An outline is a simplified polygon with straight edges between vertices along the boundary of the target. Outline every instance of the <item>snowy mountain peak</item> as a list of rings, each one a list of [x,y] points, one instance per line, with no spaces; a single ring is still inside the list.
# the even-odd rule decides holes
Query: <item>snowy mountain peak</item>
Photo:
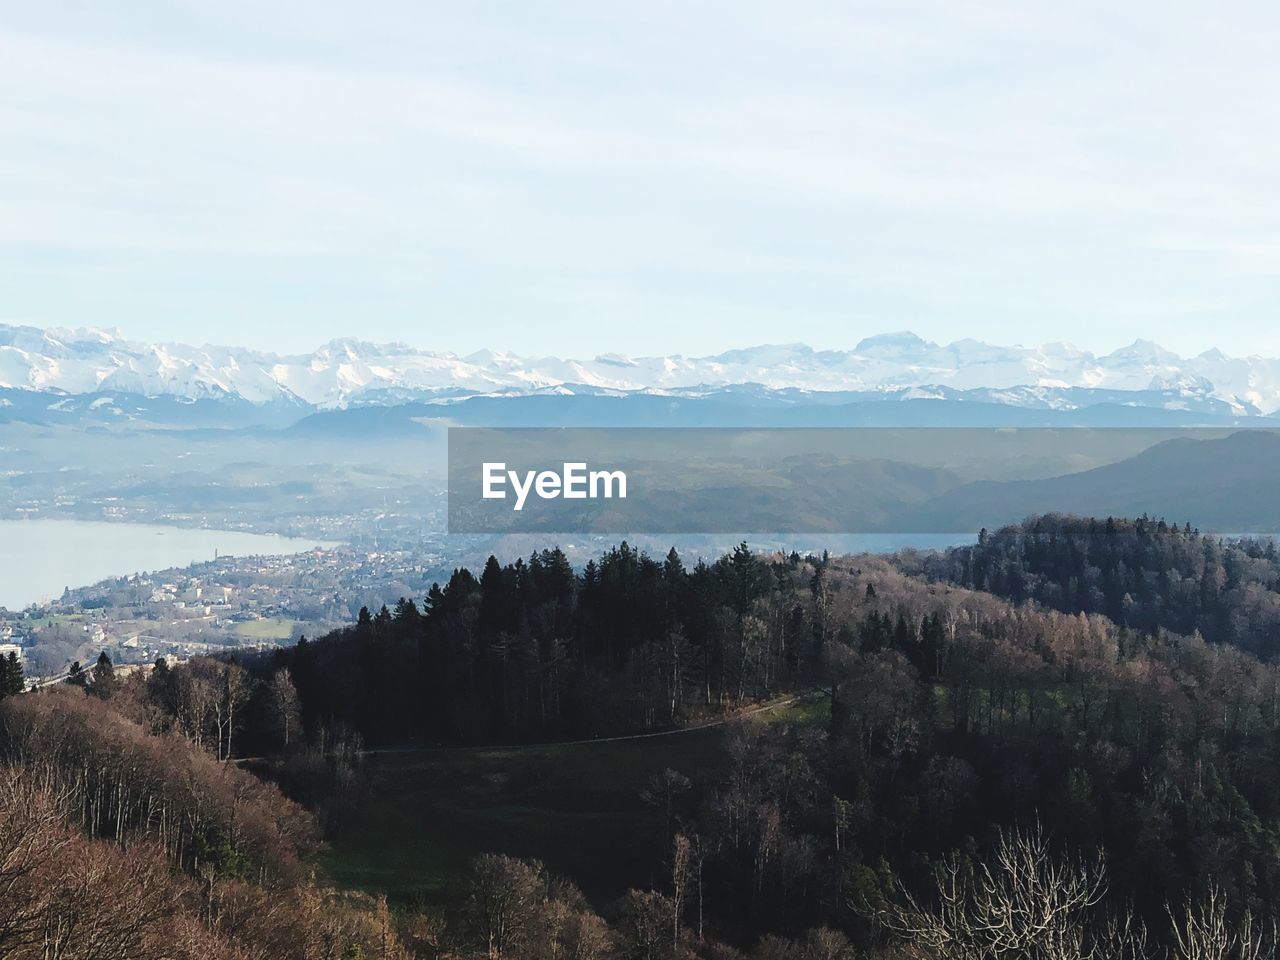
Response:
[[[1186,359],[1144,339],[1101,356],[1062,342],[1030,347],[993,345],[967,338],[941,346],[907,331],[866,337],[851,350],[816,350],[802,343],[754,346],[705,357],[600,355],[588,360],[525,357],[486,349],[466,356],[420,349],[401,343],[379,344],[356,338],[335,339],[304,355],[280,355],[243,348],[133,342],[111,329],[54,330],[0,325],[0,388],[85,394],[110,390],[153,396],[242,399],[257,404],[286,402],[324,408],[422,398],[493,394],[562,393],[584,388],[602,392],[696,393],[751,384],[763,390],[867,392],[889,396],[937,396],[985,390],[994,402],[1018,404],[1071,404],[1063,391],[1143,392],[1145,403],[1184,404],[1189,397],[1222,403],[1239,412],[1272,414],[1280,409],[1280,359],[1232,358],[1214,349]]]
[[[1108,355],[1107,359],[1125,362],[1162,363],[1173,363],[1182,359],[1177,355],[1165,349],[1153,341],[1145,339],[1136,339],[1133,343],[1126,347],[1121,348]]]
[[[854,349],[855,353],[867,356],[880,357],[890,357],[919,354],[937,348],[936,344],[926,341],[910,331],[900,331],[870,336],[861,340]],[[977,341],[961,341],[973,343]]]

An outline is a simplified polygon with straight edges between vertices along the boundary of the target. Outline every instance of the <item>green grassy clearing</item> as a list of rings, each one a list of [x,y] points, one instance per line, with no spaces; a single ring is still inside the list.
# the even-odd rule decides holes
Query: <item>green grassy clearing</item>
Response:
[[[717,727],[664,737],[601,743],[537,746],[512,749],[453,749],[371,755],[375,779],[372,793],[353,822],[346,825],[325,856],[325,867],[338,886],[385,893],[394,901],[434,906],[444,903],[471,858],[485,851],[541,859],[552,872],[573,878],[590,896],[603,901],[659,879],[650,875],[655,844],[661,843],[666,826],[662,814],[639,797],[650,778],[669,766],[690,776],[716,760],[725,728]]]
[[[722,725],[658,736],[609,741],[498,748],[446,748],[370,754],[366,760],[373,772],[372,791],[352,820],[345,824],[324,855],[323,866],[337,886],[386,895],[394,902],[437,908],[449,899],[471,858],[492,851],[542,861],[553,873],[570,878],[597,904],[603,904],[632,888],[659,885],[663,878],[653,873],[662,858],[654,853],[665,841],[665,813],[643,801],[640,795],[653,777],[670,767],[693,779],[721,760],[723,741],[731,727]],[[821,697],[808,696],[791,704],[777,706],[756,715],[761,721],[797,723],[826,722],[826,706]]]
[[[272,640],[285,640],[290,639],[297,624],[296,620],[276,618],[265,618],[265,619],[246,621],[234,624],[233,631],[236,635],[247,639],[263,641]]]

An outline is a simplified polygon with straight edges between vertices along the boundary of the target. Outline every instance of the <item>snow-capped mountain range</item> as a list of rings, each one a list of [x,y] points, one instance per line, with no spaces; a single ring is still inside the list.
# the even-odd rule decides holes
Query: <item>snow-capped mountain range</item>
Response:
[[[319,409],[496,394],[643,392],[689,396],[747,383],[771,391],[852,392],[898,398],[938,397],[978,391],[986,402],[1065,409],[1080,405],[1083,397],[1132,393],[1134,405],[1156,405],[1171,409],[1219,409],[1239,415],[1269,415],[1280,411],[1280,358],[1229,357],[1216,350],[1185,358],[1144,340],[1102,356],[1061,342],[1032,347],[996,346],[969,339],[941,345],[905,332],[868,337],[849,350],[816,350],[801,344],[760,346],[703,357],[629,357],[607,354],[588,360],[525,357],[488,351],[465,356],[417,349],[401,343],[377,344],[352,339],[336,340],[304,355],[279,355],[244,348],[145,343],[127,340],[117,330],[87,329],[69,330],[0,325],[0,388],[74,395],[108,395],[115,392],[152,397],[241,400],[260,405],[286,403]]]

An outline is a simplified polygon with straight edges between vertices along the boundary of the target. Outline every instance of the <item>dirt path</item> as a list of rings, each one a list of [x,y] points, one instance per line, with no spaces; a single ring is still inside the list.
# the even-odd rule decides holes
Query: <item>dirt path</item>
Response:
[[[727,715],[718,719],[697,725],[654,732],[563,741],[521,743],[488,745],[411,745],[365,749],[358,753],[363,756],[404,754],[449,751],[512,751],[541,748],[611,743],[625,741],[677,736],[717,727],[789,706],[818,695],[812,691],[775,700]],[[261,762],[270,758],[233,758],[232,763]]]
[[[797,694],[781,700],[774,700],[704,723],[700,723],[693,727],[677,727],[673,730],[661,730],[650,733],[629,733],[614,737],[591,737],[587,740],[556,740],[523,744],[492,744],[457,746],[383,746],[369,750],[361,750],[362,757],[383,754],[406,754],[427,753],[434,750],[533,750],[545,746],[584,746],[590,744],[615,744],[624,740],[651,740],[655,737],[673,737],[717,727],[785,707],[807,698],[811,694]]]

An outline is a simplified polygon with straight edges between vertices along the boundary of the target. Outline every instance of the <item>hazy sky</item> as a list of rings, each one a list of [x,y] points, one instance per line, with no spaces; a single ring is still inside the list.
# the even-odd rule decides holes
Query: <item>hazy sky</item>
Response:
[[[937,341],[969,336],[1005,343],[1064,339],[1102,351],[1144,336],[1184,352],[1280,353],[1280,5],[1246,2],[772,2],[364,2],[0,0],[0,322],[119,326],[131,337],[302,349],[347,334],[465,352],[485,346],[529,353],[706,353],[754,343],[803,340],[819,347],[848,347],[867,334],[905,328]]]

